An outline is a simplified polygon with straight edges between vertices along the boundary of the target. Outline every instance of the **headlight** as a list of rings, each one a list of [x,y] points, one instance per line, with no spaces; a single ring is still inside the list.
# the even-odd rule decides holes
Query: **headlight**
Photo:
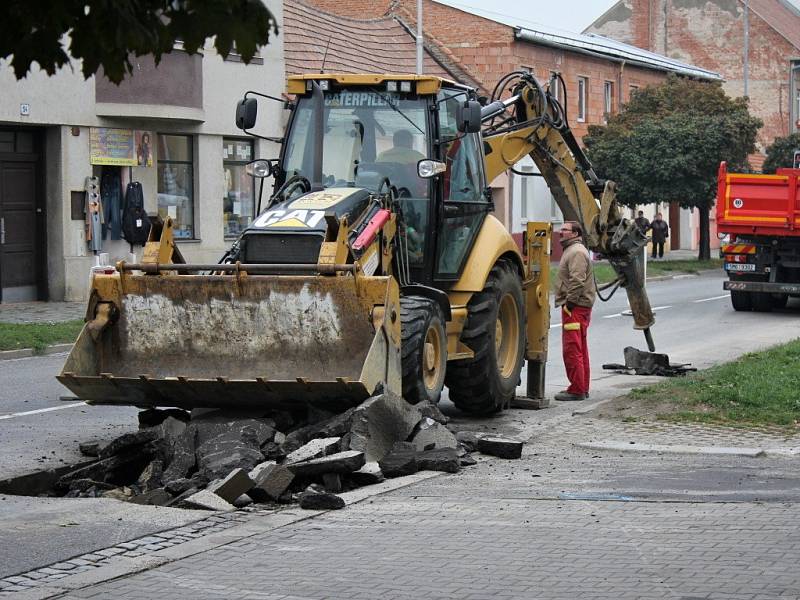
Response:
[[[423,159],[418,162],[418,173],[419,177],[427,179],[446,171],[446,164],[442,162],[428,159]]]
[[[272,173],[272,164],[267,160],[259,159],[248,163],[245,167],[246,173],[257,178],[262,178],[269,177]]]

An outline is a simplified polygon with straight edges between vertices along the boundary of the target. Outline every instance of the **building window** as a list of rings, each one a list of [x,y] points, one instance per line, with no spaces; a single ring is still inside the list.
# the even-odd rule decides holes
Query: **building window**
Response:
[[[523,223],[527,221],[529,217],[529,206],[531,203],[533,191],[532,175],[523,175],[521,178],[521,189],[520,216]],[[526,165],[520,166],[520,172],[528,174],[533,174],[534,170],[532,166]]]
[[[158,134],[157,179],[158,205],[158,214],[163,219],[170,216],[173,220],[174,236],[180,239],[191,239],[195,237],[194,214],[192,137],[184,135],[170,135]]]
[[[225,190],[223,198],[223,228],[225,237],[236,237],[249,225],[254,215],[254,178],[245,172],[245,165],[253,159],[253,141],[247,140],[224,138],[222,148]]]
[[[585,77],[578,77],[578,114],[577,119],[580,123],[586,121],[587,113],[586,97],[588,85],[588,79]]]
[[[607,119],[613,112],[613,82],[609,81],[605,81],[604,86],[604,118]]]
[[[560,93],[561,83],[558,77],[559,73],[556,71],[550,71],[550,91],[551,95],[555,100],[560,101]]]
[[[630,85],[629,88],[629,99],[632,99],[635,93],[638,91],[639,87],[638,85]]]

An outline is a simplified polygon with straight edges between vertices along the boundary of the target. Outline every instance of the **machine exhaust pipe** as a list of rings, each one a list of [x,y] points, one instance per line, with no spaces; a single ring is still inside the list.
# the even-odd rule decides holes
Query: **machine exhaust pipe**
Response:
[[[324,190],[323,180],[323,156],[324,134],[324,95],[320,86],[316,81],[312,81],[313,128],[314,132],[313,162],[312,171],[311,192]]]

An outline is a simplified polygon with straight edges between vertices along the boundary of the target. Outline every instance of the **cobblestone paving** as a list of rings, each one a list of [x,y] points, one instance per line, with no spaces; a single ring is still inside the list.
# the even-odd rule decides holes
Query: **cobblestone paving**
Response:
[[[26,302],[20,303],[0,304],[0,322],[13,323],[36,323],[57,322],[80,319],[85,316],[86,306],[85,302]]]
[[[749,432],[705,426],[614,422],[578,416],[536,426],[520,461],[485,461],[456,475],[444,475],[311,519],[268,531],[143,572],[67,593],[60,598],[152,598],[168,592],[172,598],[210,599],[237,598],[304,600],[327,598],[358,599],[612,598],[735,599],[800,598],[800,572],[796,564],[800,551],[800,475],[796,475],[797,457],[754,458],[596,451],[574,446],[583,441],[606,439],[707,446],[795,447],[798,439],[767,432]],[[242,522],[257,523],[261,513],[255,511],[212,517],[193,525],[136,540],[0,582],[0,597],[47,583],[54,585],[69,574],[111,563],[119,556],[138,557]]]
[[[63,598],[150,598],[168,589],[172,598],[251,598],[264,600],[381,599],[595,598],[750,599],[800,598],[800,572],[795,565],[800,552],[800,507],[777,496],[766,502],[718,502],[715,487],[747,487],[751,473],[759,491],[777,480],[784,487],[795,485],[794,500],[800,497],[800,483],[786,483],[787,468],[791,474],[797,459],[662,455],[639,453],[602,453],[574,447],[573,443],[609,432],[607,422],[577,417],[536,430],[520,461],[487,461],[458,474],[437,477],[317,518],[256,535],[149,571],[66,594]],[[661,437],[679,444],[706,435],[709,441],[729,444],[696,427],[670,426],[652,430],[639,424],[613,424],[611,433]],[[686,487],[704,485],[664,502],[660,481],[680,487],[680,477],[690,477]],[[646,482],[636,495],[626,495],[640,480]],[[724,480],[727,471],[735,472],[741,483]],[[748,440],[777,443],[780,435]]]
[[[800,435],[790,435],[777,431],[746,430],[720,426],[693,424],[677,424],[654,421],[625,422],[584,417],[577,417],[564,422],[554,428],[547,428],[548,435],[559,436],[565,431],[569,431],[573,437],[582,436],[585,442],[609,440],[632,441],[636,443],[644,443],[668,445],[686,445],[708,447],[750,447],[784,449],[800,448]]]
[[[168,590],[171,598],[222,598],[297,599],[324,598],[363,599],[614,598],[710,598],[743,599],[796,598],[800,592],[800,572],[795,568],[800,545],[796,508],[790,506],[735,504],[690,504],[676,509],[674,505],[653,503],[486,500],[449,501],[441,498],[404,499],[391,496],[245,540],[144,573],[68,594],[63,598],[152,598]]]

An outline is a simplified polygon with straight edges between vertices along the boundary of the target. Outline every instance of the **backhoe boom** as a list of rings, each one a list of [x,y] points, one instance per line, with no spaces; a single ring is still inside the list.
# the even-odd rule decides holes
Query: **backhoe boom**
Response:
[[[510,88],[511,96],[503,100],[496,100],[483,108],[482,117],[485,127],[484,133],[487,177],[489,181],[513,166],[527,155],[533,159],[566,219],[577,222],[583,227],[586,246],[609,260],[618,277],[609,287],[621,286],[626,289],[636,328],[644,330],[651,351],[655,350],[649,331],[655,320],[644,286],[643,249],[648,240],[633,222],[623,217],[616,202],[614,182],[600,180],[569,127],[565,113],[558,101],[528,73],[518,73]]]

